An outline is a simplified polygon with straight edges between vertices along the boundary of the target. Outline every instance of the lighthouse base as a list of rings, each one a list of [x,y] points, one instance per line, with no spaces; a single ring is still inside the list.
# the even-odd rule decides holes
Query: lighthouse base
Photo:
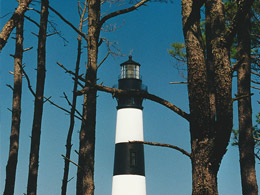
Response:
[[[112,195],[146,195],[146,185],[145,176],[137,175],[116,175],[114,176],[113,176]]]

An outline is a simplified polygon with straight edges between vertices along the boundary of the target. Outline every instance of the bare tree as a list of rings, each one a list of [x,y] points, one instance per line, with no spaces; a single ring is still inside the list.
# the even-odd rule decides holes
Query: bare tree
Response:
[[[12,118],[11,132],[10,139],[10,143],[9,156],[6,168],[6,180],[4,192],[4,195],[10,195],[14,194],[15,184],[16,171],[18,158],[19,140],[20,130],[21,105],[22,85],[22,72],[21,70],[23,54],[23,32],[24,18],[22,14],[17,20],[16,29],[16,46],[14,58],[14,78],[13,95]]]
[[[68,133],[67,137],[66,146],[66,155],[64,168],[64,172],[62,184],[62,189],[61,193],[62,195],[66,195],[67,189],[68,178],[69,170],[69,163],[70,163],[68,159],[70,159],[71,151],[72,144],[71,143],[72,135],[74,127],[74,122],[76,107],[77,95],[76,95],[78,83],[79,66],[80,64],[82,49],[81,50],[82,44],[82,37],[79,33],[78,38],[78,43],[77,56],[75,72],[75,76],[73,90],[73,95],[71,108],[70,119],[70,124]],[[79,31],[82,32],[82,28],[84,20],[84,17],[88,6],[87,1],[88,0],[85,0],[84,8],[82,10],[81,16],[80,18]]]
[[[41,10],[40,25],[38,39],[37,62],[37,78],[35,98],[34,107],[33,125],[32,127],[31,144],[29,164],[29,171],[27,189],[27,195],[35,195],[37,192],[37,180],[38,176],[39,158],[39,154],[40,140],[41,130],[42,118],[44,98],[45,72],[46,74],[46,37],[48,17],[48,8],[49,0],[41,0]]]

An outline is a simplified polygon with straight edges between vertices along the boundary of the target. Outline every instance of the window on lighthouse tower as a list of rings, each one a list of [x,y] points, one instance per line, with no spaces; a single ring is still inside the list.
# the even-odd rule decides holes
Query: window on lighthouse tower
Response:
[[[121,71],[121,79],[130,78],[138,79],[140,78],[139,73],[139,66],[137,65],[131,64],[127,64],[129,65],[123,65]]]

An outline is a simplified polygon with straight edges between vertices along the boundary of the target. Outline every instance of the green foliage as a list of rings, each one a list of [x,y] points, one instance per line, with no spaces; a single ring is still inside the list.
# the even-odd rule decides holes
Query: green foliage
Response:
[[[186,62],[186,56],[185,45],[183,43],[175,42],[176,43],[172,43],[171,46],[172,49],[169,50],[169,54],[174,58],[179,61],[184,62]]]

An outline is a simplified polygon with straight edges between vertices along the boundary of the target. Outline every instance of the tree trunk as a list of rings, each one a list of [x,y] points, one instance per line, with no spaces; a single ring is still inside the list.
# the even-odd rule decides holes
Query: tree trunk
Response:
[[[18,157],[19,139],[20,129],[21,105],[22,85],[22,73],[21,69],[23,54],[23,31],[24,19],[23,15],[22,15],[17,22],[16,33],[16,46],[14,60],[14,78],[13,97],[12,116],[12,120],[10,140],[9,159],[6,168],[6,181],[5,186],[4,195],[12,195],[14,194],[15,182],[16,172]]]
[[[184,35],[187,55],[188,77],[188,87],[190,110],[190,129],[191,139],[192,161],[192,172],[193,184],[192,195],[211,194],[218,195],[217,184],[217,175],[222,158],[225,153],[229,140],[232,127],[232,107],[231,84],[231,71],[228,48],[224,43],[225,24],[223,10],[222,1],[218,0],[214,1],[206,1],[206,46],[205,48],[200,29],[200,8],[203,4],[203,1],[182,0],[183,31]],[[204,57],[207,53],[207,59]]]
[[[28,7],[32,0],[20,0],[19,3],[19,5],[12,16],[9,20],[5,25],[2,30],[0,34],[0,53],[5,45],[11,33],[16,26],[20,19],[24,14],[27,10]]]
[[[248,95],[248,97],[242,98],[238,100],[239,127],[239,143],[240,161],[240,165],[242,186],[242,190],[244,195],[258,195],[258,189],[256,177],[255,166],[254,146],[254,142],[252,132],[252,111],[250,91],[251,69],[250,54],[251,50],[250,27],[250,14],[247,14],[245,20],[241,22],[241,26],[238,31],[239,52],[238,55],[241,64],[238,68],[237,73],[237,83],[238,97],[244,95]]]
[[[83,110],[83,118],[81,126],[80,135],[79,161],[79,166],[77,174],[77,195],[94,195],[94,165],[95,143],[95,135],[96,113],[96,89],[92,88],[87,91],[84,97]],[[86,81],[95,85],[97,76],[97,66],[98,44],[100,31],[99,27],[100,15],[100,0],[88,0],[88,47],[87,45],[88,52],[88,60],[86,77]]]
[[[77,95],[76,95],[78,83],[79,66],[80,64],[81,54],[82,36],[80,35],[78,35],[78,45],[77,58],[75,72],[75,79],[73,89],[73,97],[71,110],[70,117],[70,124],[68,133],[67,137],[66,146],[66,158],[69,159],[70,159],[71,151],[72,143],[71,145],[71,140],[74,127],[74,118],[76,107]],[[69,170],[69,161],[65,159],[64,172],[62,183],[62,189],[61,193],[62,195],[66,195],[67,189],[68,178]],[[83,22],[87,7],[87,1],[85,1],[85,6],[82,14],[80,20],[79,31],[82,32],[82,30]]]
[[[44,90],[46,66],[46,36],[48,17],[48,10],[49,0],[41,0],[41,14],[39,34],[38,40],[37,69],[37,75],[36,94],[34,108],[34,114],[32,130],[31,143],[30,155],[29,164],[29,172],[27,188],[27,195],[36,195],[37,191],[37,179],[38,175],[39,157],[40,140],[41,130],[42,116],[43,110]]]

